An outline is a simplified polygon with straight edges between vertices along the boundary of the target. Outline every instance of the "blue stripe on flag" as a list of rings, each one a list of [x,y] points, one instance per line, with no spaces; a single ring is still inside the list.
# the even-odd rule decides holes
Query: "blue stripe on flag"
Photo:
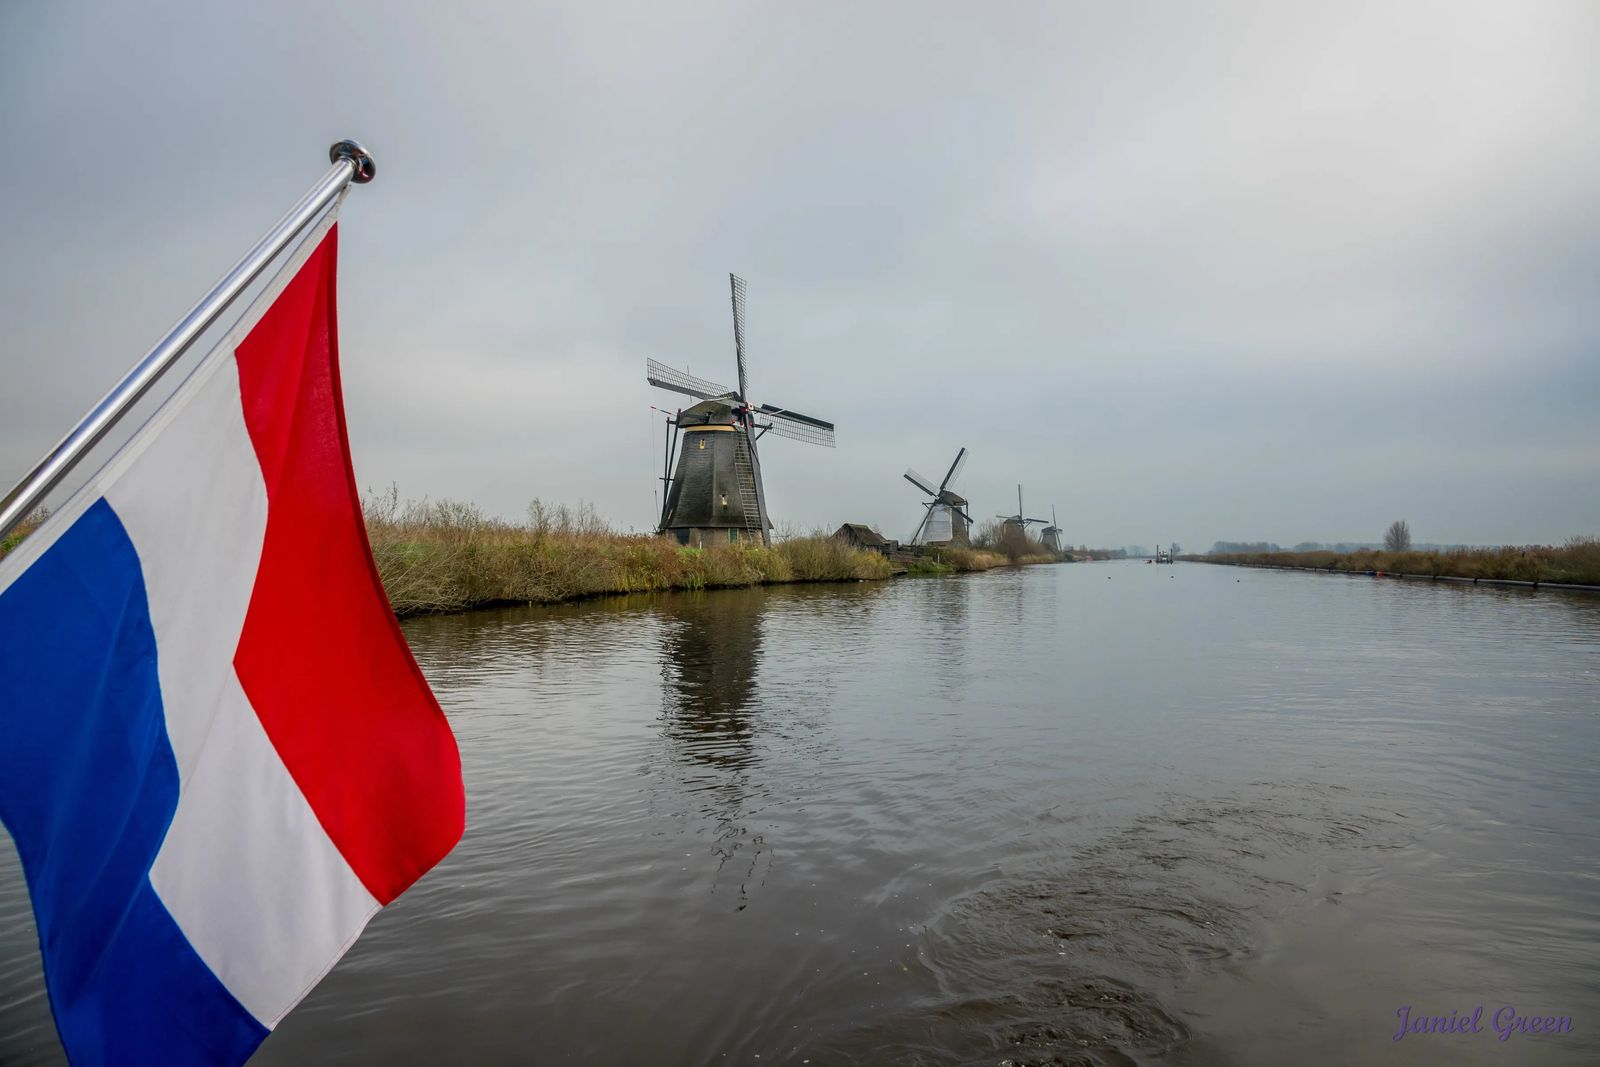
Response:
[[[179,776],[166,732],[157,671],[157,651],[138,555],[116,513],[103,498],[91,507],[0,596],[0,817],[16,841],[35,910],[48,988],[59,1032],[73,1064],[236,1064],[246,1059],[269,1032],[240,1005],[194,951],[152,888],[148,873],[177,806]]]

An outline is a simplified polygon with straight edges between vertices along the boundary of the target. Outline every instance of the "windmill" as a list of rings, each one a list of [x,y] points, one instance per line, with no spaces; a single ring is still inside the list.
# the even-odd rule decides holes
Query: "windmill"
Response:
[[[931,497],[925,504],[925,513],[909,543],[913,545],[942,544],[968,545],[971,518],[965,509],[969,502],[950,489],[963,467],[968,452],[963,446],[937,489],[915,471],[908,468],[903,477]]]
[[[995,516],[1002,520],[1002,526],[1014,526],[1021,530],[1025,537],[1028,524],[1035,524],[1046,525],[1046,520],[1041,519],[1024,517],[1022,487],[1019,483],[1018,488],[1019,512],[1012,516],[999,515]]]
[[[658,531],[674,536],[680,543],[698,546],[713,540],[767,542],[771,525],[766,506],[756,443],[766,432],[828,447],[834,446],[834,424],[780,407],[749,402],[745,337],[745,280],[730,274],[738,385],[735,391],[649,359],[646,378],[652,385],[694,397],[701,402],[668,415],[669,433],[663,470],[665,497]],[[676,472],[672,473],[674,451],[677,455]]]
[[[1056,523],[1056,508],[1052,504],[1052,518],[1049,525],[1041,531],[1041,543],[1052,552],[1058,554],[1062,552],[1060,537],[1062,531]],[[1019,514],[1020,512],[1020,498],[1019,500]]]

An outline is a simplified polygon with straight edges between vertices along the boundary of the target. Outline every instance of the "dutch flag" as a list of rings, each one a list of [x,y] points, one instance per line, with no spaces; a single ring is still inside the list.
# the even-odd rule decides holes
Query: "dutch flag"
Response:
[[[102,470],[0,564],[0,818],[15,839],[35,910],[48,991],[61,1039],[74,1064],[228,1064],[242,1062],[342,956],[372,916],[443,857],[463,833],[464,797],[456,743],[391,614],[370,554],[349,460],[338,373],[335,307],[336,228],[330,216],[304,243],[231,334]]]

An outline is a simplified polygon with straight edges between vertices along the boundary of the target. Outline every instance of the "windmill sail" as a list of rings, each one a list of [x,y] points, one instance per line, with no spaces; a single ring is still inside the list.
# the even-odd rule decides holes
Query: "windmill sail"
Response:
[[[908,468],[904,475],[905,479],[909,481],[928,494],[936,496],[939,492],[925,478],[912,469]]]
[[[835,447],[834,424],[779,407],[763,404],[755,409],[760,418],[764,420],[772,432],[780,436],[828,447]]]
[[[748,402],[747,361],[744,335],[745,323],[745,301],[746,283],[742,278],[730,273],[730,280],[736,351],[737,370],[739,387],[738,395],[741,400]]]
[[[931,505],[925,509],[924,514],[916,529],[910,538],[907,543],[914,546],[923,544],[922,536],[926,526],[931,509]]]
[[[965,464],[967,454],[967,450],[963,445],[940,487],[939,491],[941,492],[950,487],[959,475]]]
[[[929,512],[921,536],[922,542],[949,542],[953,536],[953,522],[952,509],[946,504],[935,504]]]
[[[703,399],[730,397],[734,394],[728,388],[665,365],[653,359],[647,359],[647,380],[651,385]]]

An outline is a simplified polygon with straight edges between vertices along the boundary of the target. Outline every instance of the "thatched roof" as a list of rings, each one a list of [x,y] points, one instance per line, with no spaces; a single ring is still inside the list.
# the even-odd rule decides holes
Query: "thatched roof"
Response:
[[[856,543],[866,547],[878,548],[889,544],[886,539],[866,525],[860,524],[845,523],[835,532],[834,537]]]

